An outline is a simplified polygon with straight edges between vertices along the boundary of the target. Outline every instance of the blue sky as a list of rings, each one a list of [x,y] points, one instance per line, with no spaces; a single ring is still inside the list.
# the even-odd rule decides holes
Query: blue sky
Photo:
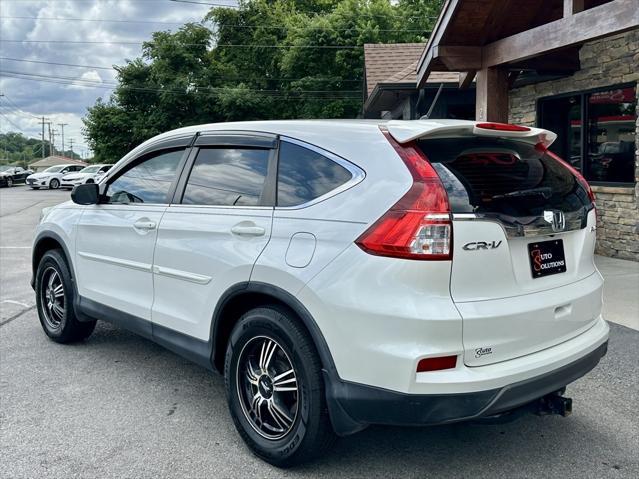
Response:
[[[0,76],[0,93],[7,95],[0,99],[0,132],[21,130],[27,136],[40,137],[41,128],[36,117],[45,116],[55,123],[69,123],[65,128],[65,141],[67,148],[72,137],[75,151],[86,150],[86,144],[81,134],[82,118],[98,97],[108,98],[110,91],[107,84],[113,82],[115,74],[114,70],[44,64],[36,62],[47,62],[108,67],[121,64],[140,55],[140,44],[119,44],[110,42],[141,42],[148,39],[153,31],[175,29],[185,22],[201,20],[211,6],[195,3],[180,3],[169,0],[0,0],[0,58],[0,70],[6,74]],[[16,73],[27,73],[40,80],[49,76],[65,77],[64,84],[29,80]],[[192,0],[193,2],[234,4],[234,0]],[[100,87],[101,88],[78,86],[77,80]],[[108,42],[104,43],[56,43],[60,41],[87,42]],[[57,148],[61,147],[59,135],[56,139]],[[120,22],[110,22],[104,20],[120,20]],[[75,80],[76,84],[69,84],[70,80]]]

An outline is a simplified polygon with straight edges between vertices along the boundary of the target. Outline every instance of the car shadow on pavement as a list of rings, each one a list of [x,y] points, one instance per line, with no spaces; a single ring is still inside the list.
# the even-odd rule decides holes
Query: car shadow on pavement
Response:
[[[443,426],[414,428],[373,426],[355,435],[340,439],[327,455],[314,463],[281,472],[252,457],[237,435],[227,410],[223,378],[187,361],[152,342],[107,324],[100,323],[90,340],[75,347],[84,357],[89,349],[93,364],[100,364],[101,374],[124,376],[144,394],[151,391],[156,399],[146,404],[149,420],[180,418],[210,431],[215,437],[215,443],[234,450],[233,454],[270,470],[270,475],[328,477],[372,477],[425,476],[430,471],[443,476],[468,477],[501,476],[505,477],[544,476],[563,473],[573,477],[576,463],[590,471],[594,477],[608,474],[613,470],[624,470],[623,453],[616,453],[616,437],[608,431],[601,431],[590,415],[596,412],[597,404],[589,404],[590,398],[578,397],[584,388],[569,388],[568,394],[575,398],[575,413],[567,418],[555,416],[540,417],[528,415],[506,424],[464,423]],[[592,455],[593,445],[598,454]]]

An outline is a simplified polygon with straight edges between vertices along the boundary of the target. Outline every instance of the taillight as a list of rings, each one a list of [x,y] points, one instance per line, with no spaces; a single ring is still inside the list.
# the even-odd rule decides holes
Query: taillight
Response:
[[[528,127],[517,125],[503,123],[491,122],[484,122],[482,123],[478,123],[474,126],[477,128],[492,130],[500,131],[521,132],[527,132],[532,130]]]
[[[384,135],[407,166],[413,178],[413,184],[406,194],[356,240],[356,244],[366,252],[374,255],[423,260],[450,260],[452,255],[452,228],[448,198],[443,185],[435,170],[421,151],[413,142],[402,146],[394,140],[387,130],[380,128]]]
[[[576,179],[579,183],[586,191],[591,201],[594,205],[596,200],[595,195],[591,187],[587,181],[582,174],[571,165],[567,162],[548,149],[544,148],[544,150],[547,155],[559,162],[563,165],[574,175]],[[538,148],[543,148],[538,146]]]

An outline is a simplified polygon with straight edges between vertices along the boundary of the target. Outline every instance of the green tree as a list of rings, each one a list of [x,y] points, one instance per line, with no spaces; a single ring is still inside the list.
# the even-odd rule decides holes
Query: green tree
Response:
[[[443,0],[401,0],[392,3],[388,0],[242,0],[238,8],[212,8],[202,24],[187,24],[175,32],[156,32],[143,47],[142,56],[118,68],[118,86],[108,100],[98,100],[85,117],[85,136],[99,161],[113,161],[146,139],[160,132],[192,124],[221,121],[292,118],[345,118],[359,116],[363,99],[364,43],[425,42]]]

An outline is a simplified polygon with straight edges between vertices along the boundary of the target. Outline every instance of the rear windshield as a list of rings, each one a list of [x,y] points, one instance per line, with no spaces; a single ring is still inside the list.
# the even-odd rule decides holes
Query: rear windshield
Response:
[[[490,213],[518,217],[543,215],[543,211],[550,208],[568,212],[589,209],[591,204],[586,191],[567,168],[560,163],[528,143],[491,138],[464,138],[421,140],[418,144],[435,168],[446,188],[453,213]]]

